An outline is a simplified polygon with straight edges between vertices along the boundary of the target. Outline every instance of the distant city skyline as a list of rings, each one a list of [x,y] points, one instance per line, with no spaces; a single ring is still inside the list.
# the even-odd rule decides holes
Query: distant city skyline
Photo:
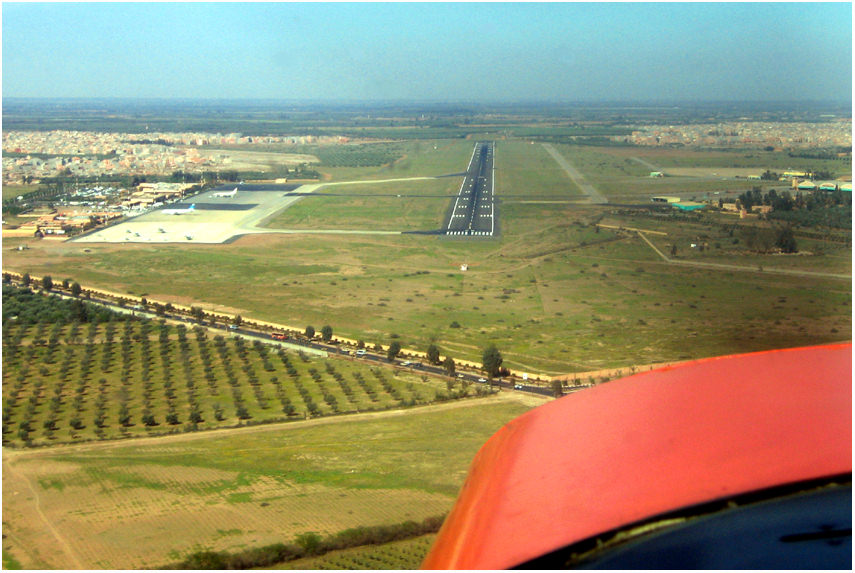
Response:
[[[588,102],[593,101],[852,101],[852,3],[442,3],[6,3],[2,4],[3,98],[63,97],[284,100],[329,102],[392,101]]]

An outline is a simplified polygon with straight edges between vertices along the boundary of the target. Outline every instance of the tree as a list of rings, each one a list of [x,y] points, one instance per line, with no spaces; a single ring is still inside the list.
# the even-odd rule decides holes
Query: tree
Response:
[[[22,284],[25,286],[29,286],[31,282],[31,278],[29,274],[30,273],[24,273],[22,276]]]
[[[434,344],[430,344],[428,348],[426,353],[428,361],[432,364],[436,365],[440,364],[440,349]]]
[[[53,282],[51,277],[49,275],[45,275],[42,279],[42,285],[44,289],[44,290],[48,291],[52,290],[53,286]]]
[[[191,312],[193,316],[196,321],[201,323],[202,322],[204,317],[204,313],[201,307],[191,307]]]
[[[295,541],[308,555],[312,555],[316,553],[320,550],[322,540],[320,536],[313,532],[306,532],[308,533],[303,533],[296,536]]]
[[[119,424],[125,427],[131,426],[131,419],[130,414],[128,408],[126,404],[122,403],[119,410],[118,419]]]
[[[553,393],[553,396],[557,398],[563,396],[563,383],[559,380],[553,380],[551,384],[551,388]]]
[[[68,290],[70,285],[70,279],[67,278],[62,281],[62,287],[64,290]]]
[[[499,373],[503,359],[501,354],[495,345],[491,343],[483,352],[482,359],[482,366],[490,378],[494,377]]]
[[[330,341],[332,337],[333,331],[332,327],[328,325],[324,325],[326,326],[323,326],[321,331],[322,335],[322,339],[325,343]]]
[[[449,356],[445,358],[443,364],[444,368],[447,375],[452,376],[455,374],[456,366],[454,360]]]
[[[314,337],[315,333],[315,328],[310,325],[306,327],[305,332],[305,336],[310,339]]]
[[[238,314],[237,316],[236,314],[233,320],[233,324],[236,326],[240,326],[242,321],[242,319],[241,315]]]
[[[387,358],[390,363],[397,357],[401,350],[400,342],[394,340],[390,345],[387,354]]]
[[[780,248],[783,253],[797,253],[797,243],[793,232],[790,227],[783,227],[778,232],[776,240],[776,246]]]

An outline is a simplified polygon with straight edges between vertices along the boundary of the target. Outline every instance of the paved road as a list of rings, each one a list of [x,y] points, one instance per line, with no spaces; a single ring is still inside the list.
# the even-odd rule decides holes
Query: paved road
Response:
[[[561,155],[551,144],[543,143],[544,148],[567,174],[573,181],[589,199],[591,203],[598,204],[604,204],[608,203],[607,198],[585,180],[584,176]]]

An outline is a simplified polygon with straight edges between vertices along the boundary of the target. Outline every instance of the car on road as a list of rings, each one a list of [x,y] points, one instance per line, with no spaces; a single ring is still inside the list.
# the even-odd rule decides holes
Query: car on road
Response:
[[[514,384],[514,389],[521,390],[523,389],[523,385],[521,384]]]
[[[484,378],[482,377],[478,379],[479,384],[480,383],[485,383],[488,381]]]
[[[366,354],[366,350],[362,349],[360,349],[356,351],[356,355],[359,356],[363,356]]]
[[[734,569],[852,569],[852,342],[709,358],[633,375],[550,401],[509,422],[491,437],[477,453],[458,498],[421,566],[425,569],[492,570],[516,568],[549,570],[572,568],[629,570]]]

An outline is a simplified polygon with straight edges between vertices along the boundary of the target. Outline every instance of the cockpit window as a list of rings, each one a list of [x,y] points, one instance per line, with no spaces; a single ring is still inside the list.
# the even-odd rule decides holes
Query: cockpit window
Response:
[[[768,492],[771,496],[753,494],[749,498],[731,501],[721,505],[714,511],[670,516],[566,548],[521,565],[519,569],[538,568],[548,569],[567,568],[594,569],[852,569],[851,523],[852,511],[851,476],[847,476],[848,482],[839,481],[796,493],[777,490]]]

